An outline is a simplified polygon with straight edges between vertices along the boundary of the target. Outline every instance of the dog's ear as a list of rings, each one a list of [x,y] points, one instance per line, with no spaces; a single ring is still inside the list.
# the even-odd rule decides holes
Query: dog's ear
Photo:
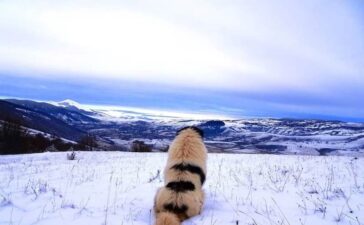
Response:
[[[188,129],[192,129],[193,130],[200,135],[201,139],[202,138],[204,137],[204,133],[203,130],[202,130],[199,128],[195,126],[186,126],[188,127],[184,127],[177,131],[177,135],[179,135],[181,131]]]

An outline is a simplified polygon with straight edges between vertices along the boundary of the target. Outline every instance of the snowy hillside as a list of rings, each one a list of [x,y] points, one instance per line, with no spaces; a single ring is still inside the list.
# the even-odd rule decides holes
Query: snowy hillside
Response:
[[[83,225],[118,224],[151,225],[154,218],[151,212],[155,190],[163,184],[159,171],[163,169],[166,159],[166,153],[156,153],[87,152],[77,153],[76,160],[66,160],[66,153],[46,153],[0,157],[0,224],[37,224],[52,225],[76,224]],[[364,158],[330,156],[326,157],[307,156],[243,155],[229,154],[209,154],[207,181],[204,187],[206,194],[206,201],[202,214],[183,223],[185,225],[234,225],[238,224],[277,225],[298,225],[302,224],[311,225],[364,224]]]
[[[210,152],[259,153],[282,154],[319,155],[331,155],[364,156],[364,123],[355,123],[335,121],[282,119],[272,118],[258,118],[232,119],[220,117],[215,115],[193,114],[115,106],[86,105],[70,100],[55,103],[37,102],[29,100],[6,99],[8,100],[0,100],[0,121],[10,118],[16,121],[23,121],[23,126],[77,142],[88,133],[95,136],[102,150],[128,150],[135,140],[142,141],[151,146],[154,151],[162,151],[168,148],[168,144],[173,138],[177,130],[185,126],[195,125],[203,129],[205,136],[205,141]]]
[[[241,119],[201,119],[202,115],[195,116],[184,114],[172,114],[154,111],[147,111],[119,108],[110,108],[97,107],[93,108],[95,118],[103,122],[103,126],[96,126],[90,129],[93,133],[113,142],[117,145],[122,144],[128,146],[135,139],[142,140],[153,146],[155,150],[165,149],[169,141],[174,137],[175,131],[182,127],[192,125],[197,126],[204,130],[205,136],[205,141],[210,151],[215,152],[256,153],[285,154],[318,155],[335,155],[364,156],[364,124],[335,121],[311,120],[275,119],[271,118]]]

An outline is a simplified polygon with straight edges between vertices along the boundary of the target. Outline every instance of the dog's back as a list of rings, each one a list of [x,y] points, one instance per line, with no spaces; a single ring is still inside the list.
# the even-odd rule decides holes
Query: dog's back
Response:
[[[182,221],[193,216],[198,215],[201,211],[204,199],[204,195],[202,187],[206,177],[206,167],[207,151],[202,139],[203,135],[202,131],[194,127],[188,127],[179,131],[171,145],[168,152],[168,161],[164,172],[165,186],[159,189],[156,195],[154,208],[156,215],[156,225],[171,225],[178,224]]]

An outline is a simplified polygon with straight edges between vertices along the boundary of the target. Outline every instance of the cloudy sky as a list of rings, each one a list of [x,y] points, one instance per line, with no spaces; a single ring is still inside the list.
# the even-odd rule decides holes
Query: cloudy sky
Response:
[[[364,121],[364,2],[360,0],[355,1],[329,0],[282,0],[200,1],[196,0],[172,1],[35,1],[1,0],[0,8],[0,96],[7,96],[52,100],[71,98],[85,103],[122,105],[185,111],[211,112],[239,117],[248,116],[260,116],[337,119]]]

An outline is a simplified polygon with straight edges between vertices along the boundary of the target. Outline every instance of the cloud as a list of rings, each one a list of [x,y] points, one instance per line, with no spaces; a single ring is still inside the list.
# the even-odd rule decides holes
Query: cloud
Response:
[[[229,74],[224,77],[220,76],[230,69],[236,73],[258,73],[260,69],[241,60],[232,57],[220,49],[204,36],[186,28],[182,28],[156,17],[146,15],[133,10],[117,9],[100,9],[92,8],[80,9],[75,7],[57,8],[42,5],[35,7],[34,14],[28,15],[24,12],[14,11],[16,16],[33,21],[25,27],[29,29],[35,29],[34,34],[25,37],[25,41],[30,43],[18,46],[17,42],[2,41],[1,49],[3,54],[1,60],[6,65],[21,66],[42,71],[60,71],[77,73],[89,76],[104,76],[110,78],[119,78],[137,80],[150,80],[160,82],[168,81],[185,84],[203,82],[212,86],[217,83],[228,85],[232,80]],[[38,45],[34,45],[29,40],[42,33],[45,39],[48,38],[48,43]],[[13,32],[13,36],[23,32],[23,23],[13,25],[19,27],[20,31]],[[212,82],[206,81],[204,76],[208,76]],[[8,17],[15,17],[11,13]],[[13,18],[4,18],[10,20]]]
[[[3,71],[10,71],[30,77],[47,77],[51,76],[55,79],[77,79],[148,82],[174,87],[176,91],[190,88],[220,91],[271,103],[283,111],[298,105],[303,111],[312,110],[316,112],[321,111],[317,105],[322,105],[322,111],[326,113],[335,107],[344,105],[348,107],[347,115],[351,109],[363,110],[359,103],[364,96],[364,23],[364,7],[354,1],[344,1],[336,0],[328,2],[323,0],[295,1],[280,0],[276,1],[227,1],[223,3],[218,1],[115,1],[69,1],[38,1],[26,2],[14,0],[0,2],[0,65]],[[338,109],[339,114],[345,113]]]

